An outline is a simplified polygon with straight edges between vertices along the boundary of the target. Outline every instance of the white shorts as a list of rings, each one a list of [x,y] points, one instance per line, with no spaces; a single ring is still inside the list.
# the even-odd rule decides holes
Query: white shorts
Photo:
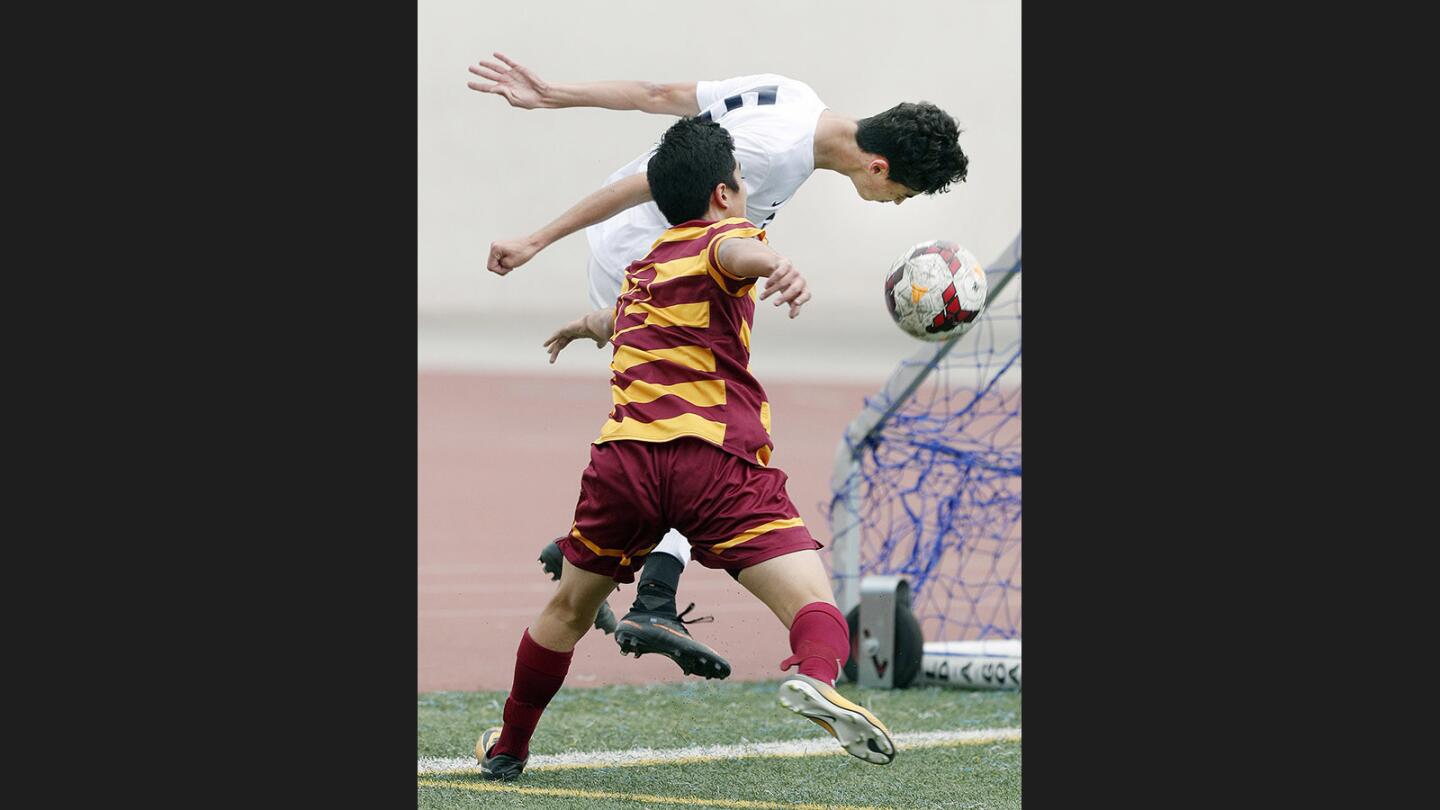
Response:
[[[670,227],[652,200],[627,209],[604,221],[588,227],[585,231],[589,247],[588,271],[591,303],[596,308],[613,307],[617,301],[626,270],[633,262],[643,259],[651,250],[654,244]]]
[[[588,257],[587,268],[587,274],[589,281],[589,298],[592,305],[597,309],[614,307],[619,296],[620,282],[604,270],[593,254]]]

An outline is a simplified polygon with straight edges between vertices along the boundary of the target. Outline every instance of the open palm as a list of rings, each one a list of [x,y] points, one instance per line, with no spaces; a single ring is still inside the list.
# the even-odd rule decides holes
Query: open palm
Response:
[[[490,81],[491,83],[471,81],[466,85],[476,91],[501,95],[513,106],[525,109],[532,109],[542,106],[542,99],[548,88],[547,84],[528,69],[496,51],[493,55],[505,64],[482,60],[468,68],[469,72]]]
[[[603,339],[596,333],[597,325],[601,327],[606,325],[604,317],[606,310],[602,310],[597,313],[593,312],[575,320],[556,330],[542,345],[549,351],[549,362],[553,364],[561,351],[574,340],[587,337],[595,342],[597,347],[602,348],[608,344],[609,339]]]

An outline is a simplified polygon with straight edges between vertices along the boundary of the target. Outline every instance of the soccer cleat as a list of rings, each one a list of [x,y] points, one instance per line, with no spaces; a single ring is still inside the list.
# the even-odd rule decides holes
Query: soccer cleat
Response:
[[[483,732],[475,748],[475,753],[480,765],[483,778],[490,780],[498,780],[511,781],[520,776],[528,760],[528,756],[524,759],[517,759],[511,755],[502,754],[491,756],[490,752],[501,733],[501,727],[493,727]]]
[[[563,555],[556,542],[552,540],[542,551],[538,559],[542,564],[543,571],[550,575],[553,581],[559,581],[563,568]],[[616,631],[617,622],[612,610],[606,602],[602,602],[597,613],[594,623],[596,628],[607,634],[612,634]]]
[[[685,622],[682,617],[694,607],[693,603],[678,615],[632,609],[619,623],[614,635],[623,655],[634,653],[635,657],[648,653],[658,653],[673,659],[686,675],[700,675],[708,679],[725,679],[731,672],[731,666],[709,647],[691,637],[684,625],[701,619]]]
[[[812,720],[834,736],[851,755],[873,764],[888,764],[896,756],[896,749],[888,729],[872,713],[841,696],[832,686],[812,677],[797,674],[787,677],[779,686],[780,703],[788,709]]]

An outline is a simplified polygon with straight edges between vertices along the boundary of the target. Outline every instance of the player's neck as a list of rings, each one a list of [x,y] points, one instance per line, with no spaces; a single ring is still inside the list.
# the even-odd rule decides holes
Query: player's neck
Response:
[[[822,112],[817,124],[814,145],[814,164],[817,169],[828,169],[848,176],[866,168],[866,155],[856,143],[855,135],[858,129],[858,121],[827,111]]]
[[[700,219],[705,222],[716,222],[736,216],[745,217],[744,211],[737,215],[728,213],[721,209],[711,205]]]

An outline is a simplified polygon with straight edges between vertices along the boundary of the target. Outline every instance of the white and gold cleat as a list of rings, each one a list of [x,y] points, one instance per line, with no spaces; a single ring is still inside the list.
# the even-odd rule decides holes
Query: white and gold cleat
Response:
[[[790,710],[810,719],[825,729],[838,740],[848,753],[865,761],[876,764],[889,764],[898,751],[886,726],[868,710],[851,702],[838,693],[832,686],[812,677],[797,674],[787,677],[779,686],[780,703]]]

